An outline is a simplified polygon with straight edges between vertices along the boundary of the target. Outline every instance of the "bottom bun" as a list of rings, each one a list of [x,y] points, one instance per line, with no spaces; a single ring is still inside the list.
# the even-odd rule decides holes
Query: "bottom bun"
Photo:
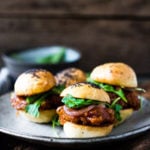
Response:
[[[75,124],[70,122],[66,122],[63,127],[64,132],[67,137],[74,138],[82,138],[95,137],[99,137],[108,135],[112,130],[113,129],[113,125],[112,124],[110,125],[105,126],[101,127],[94,127],[82,125]]]
[[[19,111],[20,116],[21,115],[28,120],[32,122],[39,123],[46,123],[51,122],[51,121],[53,117],[56,113],[56,110],[54,109],[50,109],[52,110],[44,110],[40,111],[40,113],[38,117],[35,117],[29,114],[24,111]]]
[[[117,121],[115,124],[115,126],[117,126],[122,123],[126,120],[132,115],[134,110],[131,108],[127,109],[125,109],[120,111],[121,119],[122,117],[121,121]]]

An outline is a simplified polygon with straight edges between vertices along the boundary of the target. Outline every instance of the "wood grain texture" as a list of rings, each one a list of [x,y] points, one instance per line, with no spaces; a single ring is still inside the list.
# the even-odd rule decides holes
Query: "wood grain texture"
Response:
[[[0,10],[0,15],[18,15],[22,14],[27,15],[39,15],[43,16],[48,15],[59,15],[63,17],[62,13],[63,14],[71,14],[90,15],[132,15],[149,16],[150,14],[150,1],[148,0],[125,0],[127,1],[121,0],[75,0],[77,1],[71,0],[34,0],[26,1],[14,0],[12,1],[8,0],[4,0],[6,1],[1,1]]]
[[[62,45],[74,48],[80,50],[82,54],[81,67],[86,70],[90,70],[98,64],[110,61],[123,61],[130,64],[131,66],[135,68],[136,72],[140,74],[143,73],[150,73],[150,58],[149,60],[150,52],[150,21],[145,21],[117,20],[102,20],[96,19],[92,20],[88,19],[84,20],[78,19],[39,19],[35,18],[31,19],[25,18],[0,18],[0,44],[1,52],[17,49],[23,50],[23,49],[40,46],[57,45]]]
[[[78,49],[82,54],[82,58],[80,67],[88,71],[89,71],[98,64],[110,61],[124,61],[133,67],[138,74],[150,74],[150,50],[150,0],[129,0],[125,1],[121,0],[75,0],[77,1],[69,0],[35,0],[25,1],[15,0],[11,1],[7,0],[1,2],[0,9],[0,45],[1,53],[7,51],[17,49],[23,50],[23,49],[40,46],[57,45],[62,45]],[[4,64],[0,61],[1,66]]]

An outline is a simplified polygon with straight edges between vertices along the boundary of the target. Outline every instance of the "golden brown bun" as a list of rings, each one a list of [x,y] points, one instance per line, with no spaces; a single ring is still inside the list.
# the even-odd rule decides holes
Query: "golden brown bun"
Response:
[[[131,108],[127,108],[129,109],[124,109],[120,111],[121,119],[122,117],[121,121],[117,121],[115,124],[115,126],[117,126],[122,123],[126,120],[131,116],[132,116],[134,110]]]
[[[16,95],[29,96],[35,94],[37,94],[48,91],[49,90],[54,86],[56,85],[56,82],[54,77],[52,73],[46,70],[42,69],[33,69],[29,70],[25,72],[18,76],[18,78],[17,78],[14,86],[14,90],[16,94]]]
[[[52,110],[44,110],[40,111],[40,115],[37,117],[35,117],[29,114],[24,111],[19,111],[20,116],[21,115],[28,120],[32,122],[39,123],[48,123],[52,121],[52,119],[56,113],[56,110],[54,109],[50,109]]]
[[[65,85],[65,87],[69,87],[68,86],[78,82],[85,82],[86,80],[86,74],[81,69],[75,68],[68,68],[64,70],[63,70],[55,75],[57,85]]]
[[[81,138],[96,137],[100,137],[108,135],[112,131],[113,127],[112,123],[111,125],[109,125],[101,127],[96,127],[81,125],[75,124],[70,122],[66,122],[63,127],[64,132],[67,137],[74,138]]]
[[[110,103],[110,99],[108,94],[102,89],[100,89],[88,83],[77,83],[72,85],[71,85],[63,90],[60,95],[61,96],[63,97],[69,94],[76,98],[90,99],[94,100],[98,100],[102,102],[105,102]]]
[[[100,65],[94,68],[90,75],[91,79],[95,80],[95,81],[108,84],[115,85],[123,87],[137,87],[137,78],[135,72],[131,67],[124,63],[117,62],[115,63],[106,63],[102,65]]]

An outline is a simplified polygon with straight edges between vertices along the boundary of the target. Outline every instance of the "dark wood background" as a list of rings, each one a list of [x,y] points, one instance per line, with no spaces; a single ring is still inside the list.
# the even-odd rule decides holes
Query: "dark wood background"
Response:
[[[138,74],[150,74],[150,1],[148,0],[93,0],[34,0],[26,1],[14,0],[12,1],[6,0],[1,2],[0,9],[0,45],[1,53],[17,49],[23,49],[40,46],[61,45],[71,47],[80,50],[82,54],[82,58],[80,67],[86,70],[90,70],[98,64],[110,61],[123,61],[134,67],[134,68]]]
[[[80,63],[80,67],[85,70],[89,71],[94,67],[99,64],[112,61],[122,61],[127,63],[134,68],[138,75],[146,75],[150,76],[150,4],[150,0],[25,0],[0,0],[0,54],[7,51],[20,50],[41,46],[46,46],[59,45],[71,47],[79,50],[82,54],[82,59]],[[149,131],[145,135],[125,143],[118,143],[113,147],[108,145],[109,148],[114,149],[146,150],[150,150],[149,135]],[[1,145],[5,149],[23,150],[28,150],[43,149],[38,146],[20,141],[7,135],[0,133]],[[4,65],[1,59],[0,61],[0,68]]]
[[[22,50],[28,48],[42,46],[61,45],[71,47],[79,50],[82,54],[82,58],[80,67],[85,70],[90,70],[97,65],[109,61],[122,61],[127,63],[133,67],[138,74],[149,74],[150,72],[150,0],[75,0],[30,0],[25,1],[15,0],[12,1],[8,0],[2,0],[0,4],[0,52],[10,51],[16,49]],[[1,60],[1,67],[3,64]]]

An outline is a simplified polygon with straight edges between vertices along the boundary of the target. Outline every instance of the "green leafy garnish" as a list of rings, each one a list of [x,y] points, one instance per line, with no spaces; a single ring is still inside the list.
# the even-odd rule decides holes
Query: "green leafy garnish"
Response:
[[[65,61],[66,48],[62,47],[57,53],[51,54],[47,56],[39,58],[37,58],[36,62],[38,63],[47,64],[47,63],[51,64],[55,64],[60,63]]]
[[[39,109],[42,103],[45,99],[50,93],[46,92],[48,93],[40,94],[36,95],[27,97],[26,100],[28,104],[25,108],[25,111],[35,117],[38,117],[39,115]]]
[[[121,108],[122,110],[122,106],[119,104],[116,103],[120,100],[120,97],[116,98],[111,104],[107,104],[109,108],[113,109],[115,112],[115,118],[119,121],[123,120],[122,119],[120,113]]]
[[[39,99],[42,95],[40,94],[36,94],[38,95],[28,96],[26,99],[27,103],[30,104],[34,102]]]
[[[118,104],[115,104],[113,110],[114,108],[115,114],[115,118],[119,121],[123,120],[122,119],[120,113],[121,108],[122,110],[122,106]]]
[[[56,94],[60,94],[65,87],[64,85],[56,85],[58,86],[54,86],[51,91],[52,93]]]
[[[112,86],[107,84],[99,83],[89,78],[88,77],[87,81],[96,85],[101,88],[105,91],[107,92],[111,92],[119,96],[123,101],[127,103],[127,100],[123,91],[121,87],[119,90],[117,90]]]
[[[87,106],[93,104],[99,104],[100,102],[99,101],[95,101],[94,99],[94,101],[92,100],[79,98],[75,98],[72,96],[68,94],[68,95],[63,98],[62,101],[67,107],[72,108],[79,108]]]
[[[27,113],[31,114],[32,116],[37,117],[39,116],[39,108],[42,102],[43,101],[39,100],[35,102],[35,103],[27,105],[25,109]]]
[[[59,123],[59,118],[58,114],[57,114],[53,116],[52,121],[52,127],[55,128],[57,126],[61,126],[60,121]]]

